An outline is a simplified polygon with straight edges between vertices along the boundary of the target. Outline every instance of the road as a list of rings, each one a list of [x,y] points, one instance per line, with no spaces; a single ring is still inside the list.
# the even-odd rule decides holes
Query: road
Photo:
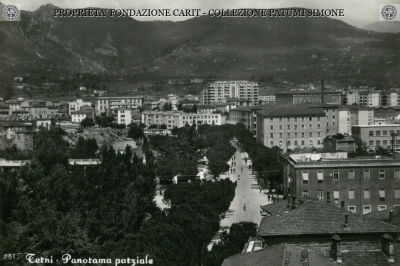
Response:
[[[220,229],[208,246],[208,250],[211,250],[213,244],[220,241],[220,234],[225,230],[229,232],[230,226],[234,223],[238,223],[244,221],[254,222],[258,225],[260,224],[262,217],[260,213],[260,205],[266,205],[272,203],[272,202],[268,200],[268,195],[262,190],[260,194],[260,188],[257,182],[256,176],[252,174],[251,170],[248,166],[252,162],[248,159],[248,155],[237,150],[234,155],[236,164],[234,167],[235,171],[232,173],[227,173],[220,175],[220,179],[230,178],[233,182],[238,181],[235,192],[235,196],[231,203],[229,208],[225,215],[225,218],[220,221]],[[231,142],[233,146],[237,147],[235,142]],[[231,166],[232,159],[227,163]],[[246,165],[245,156],[247,157],[247,163]],[[246,210],[243,209],[244,205],[246,205]],[[240,174],[240,180],[237,179]]]

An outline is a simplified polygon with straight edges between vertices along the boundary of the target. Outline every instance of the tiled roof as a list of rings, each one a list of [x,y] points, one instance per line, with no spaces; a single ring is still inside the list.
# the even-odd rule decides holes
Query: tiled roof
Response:
[[[250,253],[239,254],[225,259],[222,266],[295,266],[302,265],[302,254],[305,250],[307,254],[307,261],[309,266],[325,266],[336,265],[332,259],[320,250],[319,245],[317,248],[299,245],[289,244],[281,244],[273,247]]]
[[[0,126],[7,127],[31,127],[32,125],[31,123],[27,124],[27,123],[16,122],[12,121],[0,121]]]
[[[342,251],[341,255],[342,257],[342,266],[392,266],[396,264],[394,264],[389,262],[385,255],[382,251],[378,250],[373,251],[371,250],[367,250],[365,251],[361,251],[353,252]]]
[[[280,215],[292,209],[287,207],[288,203],[288,201],[284,200],[281,201],[273,202],[273,203],[266,205],[262,206],[261,208],[265,211],[269,213],[271,215]],[[311,201],[316,200],[308,196],[303,196],[296,199],[296,205],[298,206]]]
[[[313,201],[308,203],[304,204],[289,212],[284,213],[280,216],[264,217],[261,222],[258,231],[259,236],[297,235],[332,234],[339,234],[386,233],[393,232],[400,233],[400,228],[374,219],[372,219],[349,212],[343,209],[321,201]],[[348,222],[345,227],[344,223],[346,213],[348,216]]]
[[[293,91],[277,92],[276,95],[283,95],[300,94],[321,94],[321,90],[304,90],[300,91]],[[342,92],[340,91],[338,91],[324,90],[324,94],[342,94]]]
[[[386,209],[381,211],[373,212],[366,214],[365,217],[374,219],[378,220],[395,225],[400,227],[400,207],[391,207],[393,208]],[[391,222],[390,219],[390,211],[393,211],[393,219]]]

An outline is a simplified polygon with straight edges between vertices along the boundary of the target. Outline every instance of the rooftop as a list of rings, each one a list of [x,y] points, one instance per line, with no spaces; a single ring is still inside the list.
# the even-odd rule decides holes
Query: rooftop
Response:
[[[262,210],[269,214],[270,215],[280,215],[291,210],[291,207],[288,208],[288,201],[284,200],[280,201],[274,202],[273,203],[262,206],[261,205]],[[311,201],[312,201],[316,200],[308,196],[303,196],[296,199],[296,206],[298,206]]]
[[[313,201],[304,204],[289,212],[284,213],[280,216],[274,216],[264,217],[261,222],[258,231],[258,236],[312,235],[329,234],[357,234],[380,233],[400,233],[400,227],[389,224],[350,212],[332,205],[328,203],[320,201]],[[345,215],[348,215],[348,221],[345,225]]]
[[[400,227],[400,207],[393,207],[381,211],[373,212],[369,213],[365,215],[366,217],[374,219],[388,223],[395,225]],[[393,217],[391,221],[390,219],[390,214],[391,210],[393,213]]]
[[[276,95],[284,95],[301,94],[321,94],[321,90],[310,90],[306,91],[306,90],[304,91],[299,91],[281,92],[277,92]],[[324,90],[324,94],[342,94],[342,92],[340,91],[338,91]]]
[[[10,121],[0,121],[0,126],[7,127],[30,127],[33,125],[30,123],[25,123]]]

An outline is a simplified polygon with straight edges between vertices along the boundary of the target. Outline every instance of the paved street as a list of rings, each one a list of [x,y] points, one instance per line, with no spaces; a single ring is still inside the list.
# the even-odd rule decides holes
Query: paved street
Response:
[[[226,213],[226,217],[221,221],[220,228],[222,230],[228,229],[233,223],[237,223],[243,221],[250,221],[259,224],[261,220],[260,209],[260,205],[264,205],[269,203],[267,194],[261,193],[256,178],[252,173],[248,166],[251,161],[247,158],[247,166],[246,164],[244,154],[236,150],[235,157],[236,166],[234,166],[235,172],[231,174],[229,172],[229,178],[233,181],[238,181],[238,185],[237,185],[234,198],[230,205],[229,209]],[[228,178],[228,175],[222,175],[221,178]],[[243,209],[244,205],[246,205],[246,210]],[[240,174],[240,180],[237,179]],[[231,164],[232,160],[228,163]]]

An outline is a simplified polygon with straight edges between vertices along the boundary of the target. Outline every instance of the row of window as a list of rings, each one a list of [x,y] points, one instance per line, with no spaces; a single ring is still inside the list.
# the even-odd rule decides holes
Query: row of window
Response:
[[[303,117],[300,118],[296,117],[292,118],[288,117],[286,119],[287,122],[291,122],[292,121],[297,122],[299,120],[303,122],[306,121],[307,118]],[[272,121],[276,120],[280,122],[283,122],[283,118],[279,117],[281,118],[270,118],[270,122],[274,122]],[[308,117],[308,121],[313,121],[313,117]],[[320,117],[316,117],[316,121],[320,121]]]
[[[386,195],[386,190],[384,189],[379,189],[379,197],[380,201],[385,201]],[[364,189],[363,196],[364,199],[370,199],[371,197],[371,193],[370,189]],[[355,189],[349,189],[348,192],[348,199],[355,199]],[[335,200],[339,200],[340,196],[340,194],[339,190],[334,190],[333,193],[333,199]],[[400,198],[400,188],[395,188],[394,190],[395,192],[393,197],[397,199]],[[317,198],[321,200],[324,200],[323,196],[324,194],[322,190],[318,190],[320,191],[317,191]],[[308,190],[303,190],[303,195],[308,196]],[[330,200],[330,192],[327,192],[327,200]]]
[[[312,124],[309,124],[308,129],[312,129],[313,128]],[[291,130],[291,125],[287,125],[287,130]],[[298,130],[298,125],[294,125],[294,130]],[[274,129],[274,125],[270,125],[270,130],[273,130]],[[283,126],[281,125],[279,125],[279,130],[283,130]],[[305,125],[301,125],[301,129],[304,130],[305,130]],[[317,129],[320,129],[321,127],[321,125],[319,124],[317,124]]]
[[[376,140],[375,143],[376,143],[375,146],[388,145],[388,142],[391,146],[393,142],[392,140],[389,140],[389,143],[388,140],[382,140],[382,143],[381,140]],[[372,140],[370,140],[369,143],[370,146],[374,146],[374,141]],[[396,144],[400,144],[400,140],[396,140]]]
[[[303,184],[308,184],[309,176],[309,175],[308,171],[303,171],[302,174]],[[364,180],[369,180],[371,177],[370,170],[366,169],[364,170],[363,171],[363,176]],[[339,180],[339,170],[333,170],[331,175],[333,178],[333,180]],[[318,183],[322,183],[323,179],[323,171],[321,170],[322,171],[317,171],[317,177]],[[355,170],[348,170],[348,179],[350,180],[355,179]],[[379,172],[379,179],[385,179],[386,175],[386,171],[384,169],[380,169]],[[393,174],[394,179],[400,180],[400,169],[395,169],[394,172],[394,176]]]
[[[388,135],[388,131],[387,130],[383,130],[382,132],[382,136],[386,136],[391,136],[394,132],[394,130],[390,130],[389,133],[389,135]],[[375,135],[374,135],[374,131],[369,131],[369,136],[377,136],[381,136],[381,131],[375,131]],[[397,135],[400,135],[400,130],[397,130]]]
[[[363,205],[363,214],[371,213],[371,205]],[[348,211],[355,213],[356,213],[356,206],[348,206]],[[378,211],[381,211],[386,209],[386,205],[378,205]],[[392,207],[400,207],[400,205],[395,205]]]
[[[304,146],[305,145],[305,141],[304,140],[300,141],[300,144],[297,140],[293,142],[293,145],[298,146],[296,145],[301,145]],[[311,146],[314,144],[313,140],[309,140],[308,144]],[[286,144],[288,146],[292,145],[292,142],[291,141],[287,141]],[[317,145],[321,145],[321,141],[319,140],[316,141]],[[270,145],[273,146],[274,146],[274,141],[270,141]],[[282,141],[279,141],[279,144],[280,146],[283,145]]]
[[[298,138],[298,133],[293,133],[293,136],[292,133],[286,133],[287,138],[290,138],[292,135],[294,138]],[[309,137],[313,137],[313,132],[309,132],[308,135]],[[305,133],[300,133],[301,138],[304,138],[305,137]],[[317,132],[317,137],[321,137],[321,132]],[[270,138],[274,138],[274,133],[270,133]],[[283,133],[279,133],[279,138],[283,138]]]

